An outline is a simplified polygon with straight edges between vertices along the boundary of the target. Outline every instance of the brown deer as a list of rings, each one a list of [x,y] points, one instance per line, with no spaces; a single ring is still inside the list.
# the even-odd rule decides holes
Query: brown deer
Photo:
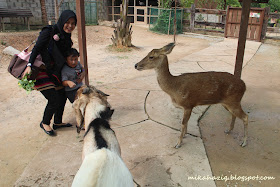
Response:
[[[208,105],[220,103],[232,114],[232,119],[229,130],[226,130],[225,133],[229,133],[233,130],[236,117],[240,118],[244,124],[244,138],[241,144],[242,147],[246,146],[248,133],[248,116],[242,109],[240,103],[246,89],[245,83],[241,79],[226,72],[209,72],[187,73],[177,76],[173,76],[169,71],[167,54],[170,54],[175,45],[173,42],[159,49],[153,49],[148,55],[135,65],[135,69],[140,70],[155,69],[157,76],[158,83],[162,90],[170,96],[174,105],[184,109],[181,132],[179,139],[175,147],[178,148],[181,146],[182,140],[187,131],[187,125],[193,108],[199,105]]]

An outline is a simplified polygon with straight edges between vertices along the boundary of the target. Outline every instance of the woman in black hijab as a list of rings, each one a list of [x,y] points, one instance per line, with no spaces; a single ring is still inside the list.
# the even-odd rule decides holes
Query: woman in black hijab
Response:
[[[65,55],[67,51],[71,49],[73,43],[71,39],[71,32],[75,29],[77,21],[76,14],[70,10],[66,10],[61,13],[57,24],[47,26],[42,29],[35,45],[32,51],[29,62],[23,74],[23,78],[26,74],[30,74],[32,69],[32,65],[39,54],[42,56],[42,60],[45,64],[46,70],[40,72],[36,78],[35,89],[41,92],[47,100],[48,102],[45,109],[42,121],[40,124],[40,126],[44,131],[47,135],[53,136],[55,135],[54,130],[60,127],[69,127],[73,125],[67,124],[62,123],[62,118],[66,101],[66,98],[64,88],[61,84],[60,77],[60,73],[63,66],[65,62]],[[54,119],[53,130],[50,126],[50,121],[54,115]]]

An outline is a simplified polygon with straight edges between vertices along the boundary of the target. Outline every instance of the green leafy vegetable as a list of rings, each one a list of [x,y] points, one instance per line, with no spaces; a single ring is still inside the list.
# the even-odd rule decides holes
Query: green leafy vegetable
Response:
[[[34,90],[33,88],[35,85],[36,80],[28,80],[28,75],[25,75],[22,79],[18,81],[18,83],[19,87],[24,89],[28,92],[26,93],[30,93],[33,89]]]

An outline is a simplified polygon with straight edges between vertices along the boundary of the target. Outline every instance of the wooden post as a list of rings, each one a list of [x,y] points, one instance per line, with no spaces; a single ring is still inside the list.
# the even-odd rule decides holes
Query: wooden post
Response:
[[[247,1],[243,1],[242,7],[242,11],[240,27],[238,43],[236,59],[234,75],[240,78],[241,76],[242,68],[243,64],[244,54],[246,42],[247,33],[249,16],[251,4],[252,0],[245,0]]]
[[[260,24],[260,28],[261,28],[260,32],[257,37],[258,37],[258,41],[261,42],[262,38],[263,25],[265,21],[264,19],[265,15],[265,8],[262,12],[261,10],[260,19],[261,19]],[[266,22],[266,26],[267,28],[267,24]]]
[[[134,10],[133,8],[134,12],[134,25],[137,21],[137,13],[136,4],[136,0],[134,0]]]
[[[5,18],[1,17],[1,25],[2,31],[5,31],[4,19]]]
[[[112,21],[115,21],[114,10],[114,0],[112,0]]]
[[[151,17],[151,11],[152,5],[150,5],[149,14],[149,29],[150,31],[150,27]]]
[[[261,39],[264,39],[266,35],[268,23],[270,10],[270,7],[266,7],[265,10],[264,20],[262,30]]]
[[[84,0],[78,0],[80,1],[76,1],[76,8],[77,20],[78,38],[79,47],[80,57],[80,61],[83,66],[84,66],[85,72],[85,84],[88,85],[89,85],[88,71],[87,56],[86,42],[85,23],[85,17],[84,4]]]
[[[169,19],[168,32],[168,36],[170,31],[170,26],[171,14],[172,9],[170,9]]]
[[[59,11],[58,4],[58,0],[55,0],[55,6],[54,4],[55,8],[55,22],[57,22],[59,17]]]
[[[229,6],[227,6],[226,17],[225,27],[224,30],[225,28],[224,33],[224,37],[228,38],[227,37],[227,29],[228,31],[227,25],[229,18]]]
[[[177,24],[176,25],[177,22],[176,17],[177,11],[176,7],[177,9],[177,0],[175,0],[175,4],[174,17],[174,44],[176,42],[176,38]]]
[[[181,25],[182,33],[184,29],[183,28],[183,19],[184,9],[182,7],[181,12]]]
[[[195,4],[192,4],[191,7],[191,13],[190,28],[191,32],[195,31],[194,30],[195,20]]]
[[[30,30],[30,20],[28,16],[27,18],[27,22],[28,30]]]

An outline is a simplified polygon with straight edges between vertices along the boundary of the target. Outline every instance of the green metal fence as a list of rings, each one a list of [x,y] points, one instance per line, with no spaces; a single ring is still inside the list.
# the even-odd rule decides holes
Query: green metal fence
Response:
[[[149,8],[149,20],[150,27],[149,27],[151,31],[167,34],[174,34],[174,23],[175,13],[175,9],[170,9],[154,8],[150,7],[152,8]],[[176,34],[178,34],[182,33],[183,29],[182,20],[183,22],[183,9],[176,9]]]
[[[102,2],[92,1],[86,1],[85,4],[85,23],[88,24],[92,25],[93,24],[97,24],[98,22],[98,4]],[[75,13],[76,11],[76,1],[72,2],[66,2],[62,3],[61,9],[59,10],[63,11],[69,9],[74,11]]]

